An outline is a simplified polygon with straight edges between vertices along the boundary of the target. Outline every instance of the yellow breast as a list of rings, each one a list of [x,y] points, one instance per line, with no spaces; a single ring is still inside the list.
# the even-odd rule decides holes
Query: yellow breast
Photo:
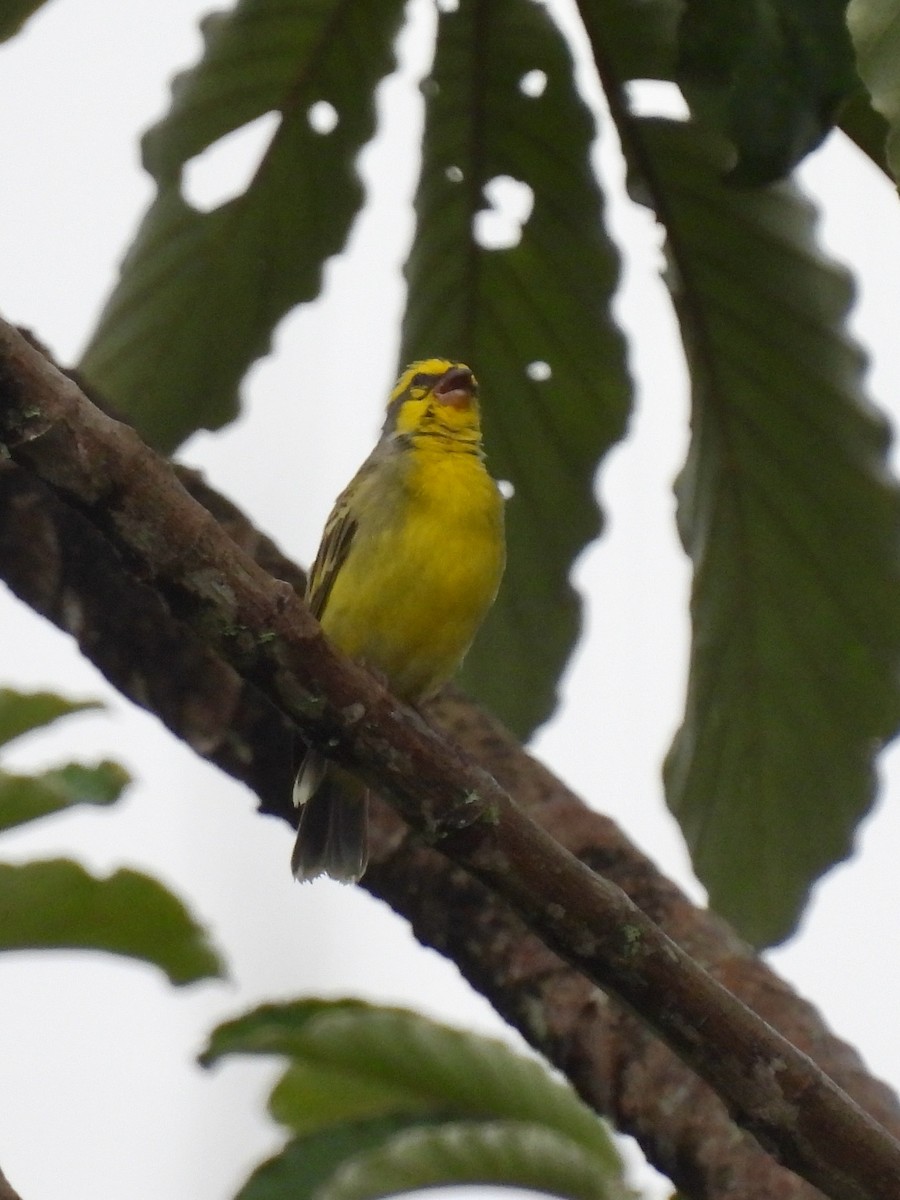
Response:
[[[362,484],[354,507],[358,513],[358,528],[322,614],[323,628],[343,651],[383,674],[394,691],[406,699],[419,700],[438,688],[456,671],[496,593],[504,567],[503,500],[478,454],[409,447],[383,462]]]

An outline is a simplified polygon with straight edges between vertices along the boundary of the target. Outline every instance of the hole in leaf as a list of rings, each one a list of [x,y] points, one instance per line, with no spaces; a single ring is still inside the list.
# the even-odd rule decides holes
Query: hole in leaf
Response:
[[[636,117],[664,117],[676,120],[685,121],[689,119],[690,113],[680,89],[676,83],[660,80],[639,80],[628,83],[627,90],[630,110]]]
[[[198,212],[208,212],[244,194],[251,183],[280,125],[282,115],[275,111],[270,111],[220,138],[184,164],[181,183],[182,196]]]
[[[459,183],[463,181],[464,177],[464,172],[458,165],[450,165],[445,170],[445,176],[451,183]]]
[[[519,90],[526,96],[530,98],[539,98],[545,91],[547,84],[547,76],[545,72],[539,69],[532,69],[522,76],[519,82]]]
[[[473,235],[477,243],[484,249],[498,250],[512,248],[519,244],[523,229],[533,210],[534,196],[532,188],[527,184],[510,176],[496,176],[484,185],[483,194],[490,207],[476,213],[473,222]]]
[[[529,363],[526,367],[526,374],[531,381],[542,382],[549,380],[552,376],[552,369],[546,361],[540,360],[536,360]]]
[[[499,490],[504,500],[511,500],[515,494],[515,485],[509,480],[503,479],[497,481],[498,490]]]
[[[336,108],[326,100],[319,100],[312,104],[307,112],[307,118],[310,128],[315,132],[321,135],[328,135],[337,127],[339,120],[339,115]]]

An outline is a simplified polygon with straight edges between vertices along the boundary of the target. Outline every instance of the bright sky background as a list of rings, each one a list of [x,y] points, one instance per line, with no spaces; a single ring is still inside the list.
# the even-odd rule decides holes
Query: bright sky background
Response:
[[[290,879],[288,827],[253,815],[253,797],[172,740],[154,719],[121,701],[64,637],[1,591],[0,600],[1,683],[109,699],[109,714],[75,718],[53,733],[31,739],[5,761],[11,767],[43,766],[69,756],[118,758],[137,781],[117,810],[64,816],[2,838],[4,860],[68,854],[104,871],[126,863],[156,873],[189,902],[230,958],[232,980],[173,991],[151,968],[96,955],[5,955],[0,963],[0,1164],[25,1200],[39,1197],[222,1200],[234,1194],[251,1166],[280,1143],[260,1104],[273,1069],[263,1063],[229,1064],[210,1075],[193,1064],[210,1026],[264,998],[351,993],[408,1005],[479,1030],[501,1032],[499,1018],[462,983],[453,967],[415,945],[402,921],[361,892],[324,882],[301,888]],[[671,875],[702,900],[661,794],[659,765],[679,719],[686,657],[687,567],[673,534],[671,483],[686,446],[686,387],[672,315],[659,278],[658,239],[648,215],[624,202],[613,137],[602,137],[599,158],[616,183],[611,222],[629,257],[619,313],[631,335],[639,395],[632,437],[611,456],[599,483],[608,532],[578,565],[577,578],[589,598],[586,640],[566,680],[564,713],[538,738],[537,752],[567,781],[616,820]],[[137,163],[136,136],[165,110],[171,73],[194,62],[201,46],[195,23],[210,0],[103,2],[99,0],[54,0],[20,37],[0,49],[0,313],[33,329],[63,361],[75,359],[153,187]],[[372,445],[395,363],[402,293],[399,268],[412,231],[409,203],[416,164],[407,146],[420,127],[422,107],[407,74],[381,89],[381,115],[392,131],[361,159],[371,204],[354,231],[348,254],[329,265],[324,301],[287,319],[278,332],[276,356],[252,370],[244,417],[224,434],[196,436],[183,454],[303,563],[310,560],[333,498]],[[824,881],[797,940],[770,957],[884,1078],[900,1086],[900,964],[893,926],[900,904],[900,761],[888,754],[883,802],[862,833],[858,857]],[[900,370],[895,337],[900,273],[900,214],[892,187],[852,151],[834,144],[804,167],[803,178],[826,202],[825,240],[835,255],[856,266],[865,281],[854,327],[876,355],[871,393],[896,413]],[[428,0],[413,0],[418,29],[404,44],[413,61],[434,18]],[[333,386],[349,360],[361,384],[351,396]],[[553,5],[570,22],[570,4]]]

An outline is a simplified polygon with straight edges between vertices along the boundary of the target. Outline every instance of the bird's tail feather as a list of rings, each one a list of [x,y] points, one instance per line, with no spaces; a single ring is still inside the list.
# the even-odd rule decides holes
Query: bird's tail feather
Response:
[[[312,751],[305,756],[294,785],[294,801],[301,809],[297,835],[291,863],[294,876],[301,881],[311,880],[323,874],[342,882],[356,882],[364,873],[367,860],[367,788],[352,775],[325,761],[320,755]]]

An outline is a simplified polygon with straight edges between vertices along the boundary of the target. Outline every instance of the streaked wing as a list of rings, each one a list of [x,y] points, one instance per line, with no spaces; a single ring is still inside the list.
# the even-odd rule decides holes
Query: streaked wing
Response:
[[[312,612],[317,619],[321,618],[338,572],[345,561],[358,528],[358,522],[353,512],[352,499],[355,479],[338,499],[327,522],[317,554],[309,575],[306,598]]]

